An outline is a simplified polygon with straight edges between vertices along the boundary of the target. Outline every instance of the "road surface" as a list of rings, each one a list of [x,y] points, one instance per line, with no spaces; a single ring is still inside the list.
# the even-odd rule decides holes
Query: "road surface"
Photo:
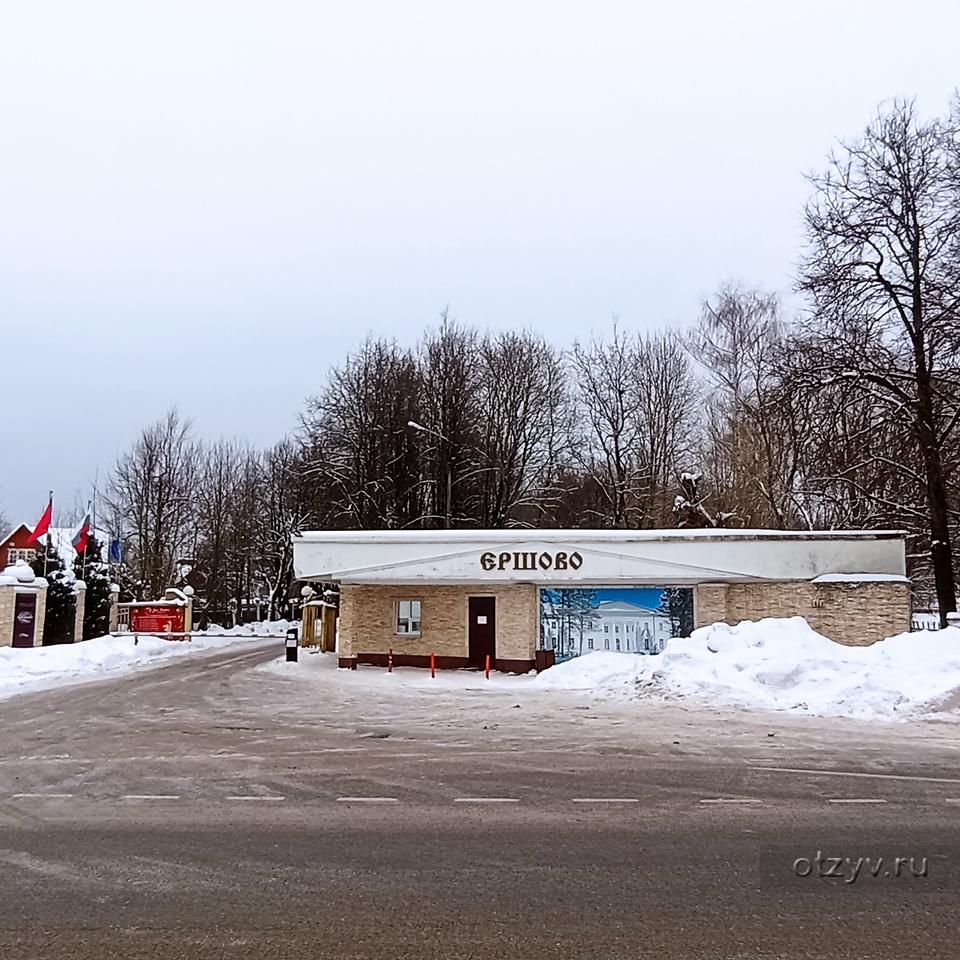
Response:
[[[280,645],[248,641],[210,656],[193,655],[147,673],[13,698],[0,704],[0,954],[4,960],[139,958],[525,958],[694,958],[959,957],[960,729],[951,723],[870,724],[647,703],[598,703],[578,695],[528,695],[523,688],[438,683],[436,692],[393,688],[379,672],[308,671],[308,663],[265,669]],[[886,858],[878,877],[827,862],[827,858]],[[894,857],[917,858],[889,877]]]

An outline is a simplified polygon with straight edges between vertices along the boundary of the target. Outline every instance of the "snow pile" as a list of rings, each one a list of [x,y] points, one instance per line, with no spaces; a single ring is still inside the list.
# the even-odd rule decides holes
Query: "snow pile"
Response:
[[[300,625],[297,621],[290,621],[282,619],[274,621],[264,621],[248,623],[227,628],[212,623],[206,631],[195,631],[193,636],[221,637],[225,636],[240,637],[256,637],[279,636],[284,635],[289,628]]]
[[[534,684],[539,687],[555,690],[590,691],[606,694],[629,694],[635,692],[637,681],[649,677],[653,657],[631,653],[595,651],[560,663],[537,675]]]
[[[842,646],[815,632],[802,617],[741,622],[737,627],[720,623],[696,630],[689,638],[672,638],[658,657],[640,657],[630,654],[593,653],[551,668],[535,680],[536,685],[551,689],[587,689],[601,695],[627,694],[691,699],[829,716],[886,719],[919,715],[960,706],[960,628],[900,634],[868,647]]]
[[[162,664],[178,656],[221,649],[235,642],[236,638],[201,638],[190,641],[177,641],[128,633],[115,636],[107,636],[71,644],[29,648],[0,647],[0,699],[24,692],[88,681]]]

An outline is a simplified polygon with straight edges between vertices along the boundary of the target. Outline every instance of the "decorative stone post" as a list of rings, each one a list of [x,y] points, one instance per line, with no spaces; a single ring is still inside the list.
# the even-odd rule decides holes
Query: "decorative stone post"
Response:
[[[110,588],[109,625],[109,632],[114,633],[118,632],[119,624],[119,601],[120,589],[119,585],[115,583],[111,583]]]
[[[0,645],[20,647],[41,646],[44,626],[47,582],[43,577],[36,577],[31,567],[24,561],[19,561],[15,564],[7,567],[0,575]]]
[[[184,630],[188,635],[192,633],[193,627],[193,606],[194,588],[188,585],[184,588],[183,592],[187,599]]]
[[[75,580],[74,589],[76,599],[75,608],[75,618],[73,634],[72,638],[73,642],[79,642],[83,640],[83,629],[85,610],[85,603],[86,585],[83,580]]]

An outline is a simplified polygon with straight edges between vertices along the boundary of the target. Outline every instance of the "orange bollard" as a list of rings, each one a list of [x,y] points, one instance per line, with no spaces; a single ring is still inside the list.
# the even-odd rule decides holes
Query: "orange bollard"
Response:
[[[435,654],[431,651],[430,658],[431,677],[435,678],[436,674],[435,659]]]
[[[490,673],[491,659],[488,653],[485,658],[485,675],[486,679],[490,679]]]
[[[392,673],[393,667],[393,653],[391,647],[388,652],[388,673]]]

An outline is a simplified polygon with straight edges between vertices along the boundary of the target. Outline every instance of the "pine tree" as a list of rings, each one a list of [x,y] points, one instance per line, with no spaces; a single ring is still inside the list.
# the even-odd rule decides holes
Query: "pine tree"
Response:
[[[671,637],[688,637],[694,629],[693,594],[692,588],[672,587],[664,590],[662,596],[660,611],[670,617],[671,625]]]
[[[45,615],[42,642],[43,646],[73,642],[76,608],[76,597],[73,578],[66,568],[56,549],[52,545],[44,549],[39,549],[31,565],[36,576],[45,576],[48,583],[45,608]]]
[[[77,554],[74,564],[74,573],[77,579],[83,580],[86,587],[82,634],[84,640],[106,635],[109,631],[110,623],[111,584],[108,565],[103,561],[103,553],[101,545],[97,538],[91,533],[84,551]]]

